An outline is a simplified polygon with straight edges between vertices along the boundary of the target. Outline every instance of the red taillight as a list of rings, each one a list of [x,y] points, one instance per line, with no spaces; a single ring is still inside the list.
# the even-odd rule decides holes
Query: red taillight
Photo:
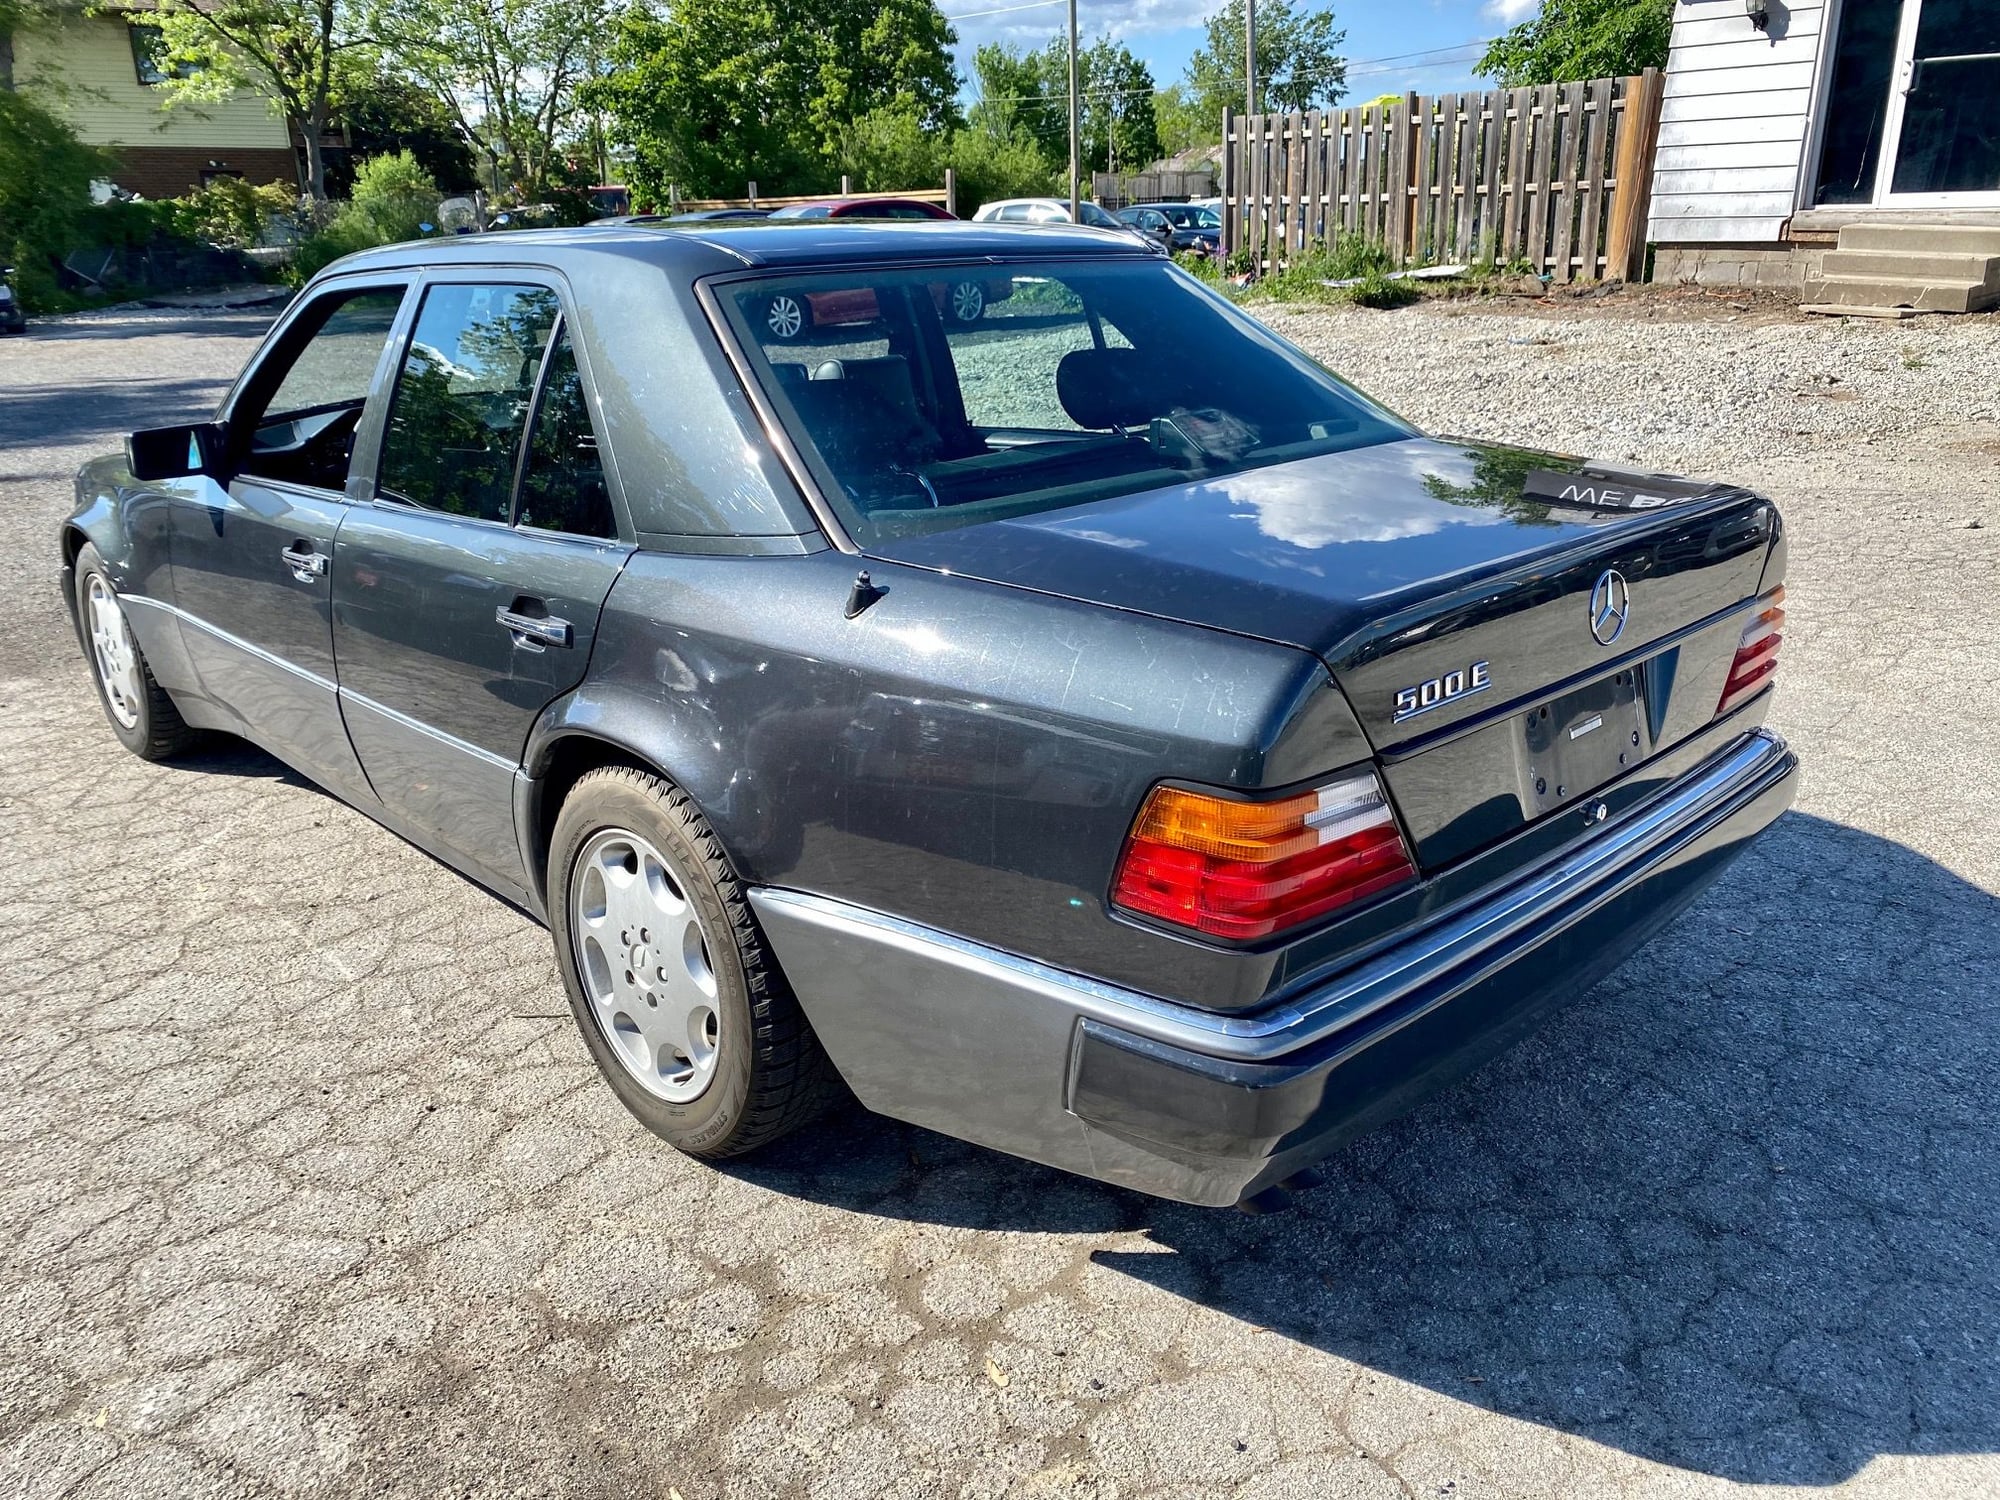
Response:
[[[1763,689],[1775,673],[1783,636],[1785,591],[1781,585],[1759,601],[1759,611],[1744,629],[1716,709],[1717,718],[1729,712]]]
[[[1240,801],[1175,787],[1157,787],[1149,796],[1130,833],[1112,892],[1114,906],[1220,937],[1240,940],[1257,939],[1303,923],[1414,879],[1414,867],[1373,772],[1363,772],[1311,791],[1271,801]]]

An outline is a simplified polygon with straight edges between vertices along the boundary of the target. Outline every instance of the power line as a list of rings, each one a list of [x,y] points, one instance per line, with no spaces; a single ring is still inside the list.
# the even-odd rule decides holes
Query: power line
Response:
[[[1027,3],[959,13],[941,12],[945,19],[954,21],[980,18],[1048,7],[1055,5],[1066,4],[1068,0],[1027,0]]]

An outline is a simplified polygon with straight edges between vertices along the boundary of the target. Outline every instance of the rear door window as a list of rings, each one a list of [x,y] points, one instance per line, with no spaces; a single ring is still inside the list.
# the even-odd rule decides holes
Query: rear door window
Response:
[[[572,343],[566,329],[557,335],[550,356],[527,454],[516,520],[524,527],[598,538],[615,538],[617,529],[601,457]]]
[[[555,328],[559,305],[552,289],[532,285],[440,284],[426,289],[391,402],[378,472],[378,490],[384,497],[426,509],[503,523],[508,520],[515,476],[537,375]]]

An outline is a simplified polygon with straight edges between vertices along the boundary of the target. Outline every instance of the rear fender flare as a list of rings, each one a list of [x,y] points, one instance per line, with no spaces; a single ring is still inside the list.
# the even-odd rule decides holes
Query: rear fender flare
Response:
[[[772,804],[732,729],[702,716],[698,702],[665,700],[613,684],[588,681],[548,706],[529,735],[516,783],[515,816],[525,866],[535,895],[544,902],[548,839],[561,800],[579,763],[626,763],[651,768],[687,794],[712,826],[741,877],[753,883],[776,865],[789,865],[780,841],[798,834],[780,827]]]

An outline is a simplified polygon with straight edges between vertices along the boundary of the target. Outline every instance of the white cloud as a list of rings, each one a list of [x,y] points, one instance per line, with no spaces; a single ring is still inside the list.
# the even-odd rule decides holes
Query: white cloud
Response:
[[[1489,0],[1483,9],[1483,14],[1508,26],[1512,26],[1540,9],[1541,0]]]
[[[1103,33],[1122,38],[1142,33],[1166,31],[1198,26],[1219,8],[1217,0],[1108,0],[1092,4],[1082,18],[1082,35],[1086,41]],[[953,17],[1022,4],[1026,0],[943,0],[941,7],[948,20],[953,20],[961,40],[987,39],[996,35],[1044,40],[1062,30],[1066,24],[1064,7],[1058,3],[1030,10],[1010,10],[960,21]]]

